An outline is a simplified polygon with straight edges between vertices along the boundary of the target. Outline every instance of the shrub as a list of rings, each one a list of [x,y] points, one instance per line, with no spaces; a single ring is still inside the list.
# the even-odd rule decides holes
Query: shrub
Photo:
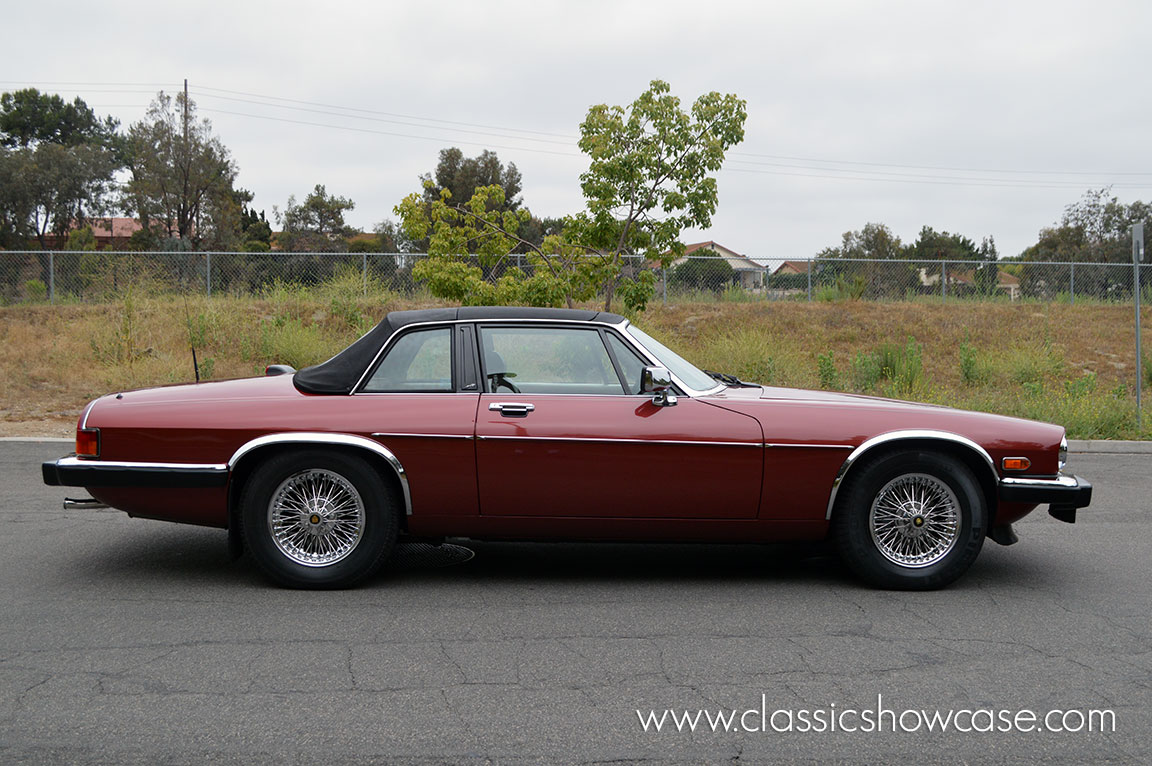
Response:
[[[833,352],[829,351],[817,355],[817,365],[821,389],[834,389],[838,388],[838,376],[834,361]]]

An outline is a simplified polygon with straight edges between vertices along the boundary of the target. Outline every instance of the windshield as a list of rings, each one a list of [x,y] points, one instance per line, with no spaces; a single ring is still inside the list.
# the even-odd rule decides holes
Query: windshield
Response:
[[[697,391],[708,391],[717,387],[717,381],[696,367],[673,351],[638,328],[631,324],[625,329],[649,351],[657,357],[663,364],[667,368],[688,387]]]

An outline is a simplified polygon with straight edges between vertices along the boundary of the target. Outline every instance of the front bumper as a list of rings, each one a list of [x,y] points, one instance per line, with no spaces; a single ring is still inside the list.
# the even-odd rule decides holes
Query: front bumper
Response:
[[[201,488],[226,486],[228,479],[227,465],[203,464],[124,462],[93,460],[68,456],[55,461],[48,461],[41,464],[44,483],[50,486],[168,488]]]
[[[1049,504],[1049,513],[1055,518],[1070,523],[1075,523],[1076,509],[1088,506],[1091,502],[1092,485],[1081,477],[1060,475],[1052,478],[1007,477],[999,480],[999,499],[1004,502],[1027,504]]]

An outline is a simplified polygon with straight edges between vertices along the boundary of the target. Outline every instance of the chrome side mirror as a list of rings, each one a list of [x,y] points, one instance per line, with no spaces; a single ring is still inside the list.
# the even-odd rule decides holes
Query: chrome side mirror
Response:
[[[652,394],[652,405],[662,407],[677,405],[677,398],[672,393],[673,382],[671,374],[667,368],[650,366],[643,369],[641,375],[641,393]]]

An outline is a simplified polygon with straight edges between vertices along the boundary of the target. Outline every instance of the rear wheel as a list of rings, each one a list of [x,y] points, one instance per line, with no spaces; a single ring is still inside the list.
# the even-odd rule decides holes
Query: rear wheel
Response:
[[[942,587],[954,581],[968,569],[981,550],[986,531],[987,513],[985,498],[969,467],[947,456],[932,452],[904,451],[883,456],[859,468],[844,482],[832,523],[832,531],[838,552],[852,571],[873,585],[891,589],[924,590]]]
[[[343,453],[318,450],[279,453],[256,468],[245,487],[242,498],[241,517],[245,543],[262,572],[280,585],[298,588],[343,588],[356,584],[376,571],[391,551],[396,539],[399,519],[395,493],[371,466],[361,459]]]

